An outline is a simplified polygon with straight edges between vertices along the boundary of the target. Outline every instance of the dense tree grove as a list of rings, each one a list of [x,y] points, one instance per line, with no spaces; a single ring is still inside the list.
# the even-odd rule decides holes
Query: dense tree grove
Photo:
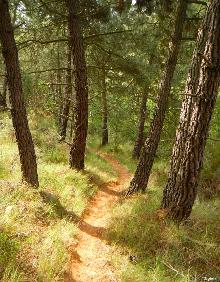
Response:
[[[86,187],[90,187],[89,181],[99,182],[100,176],[89,175],[101,158],[117,167],[119,166],[108,154],[115,156],[130,170],[131,177],[119,169],[119,185],[124,184],[123,197],[124,201],[135,201],[132,196],[141,197],[152,193],[153,184],[156,178],[162,183],[158,198],[157,212],[164,221],[176,224],[186,224],[191,217],[193,208],[202,193],[209,196],[219,191],[220,179],[219,173],[220,157],[215,153],[219,151],[220,131],[219,121],[220,115],[219,85],[220,81],[220,0],[214,0],[158,0],[76,0],[0,0],[0,129],[3,128],[2,137],[10,148],[11,141],[15,140],[17,152],[11,159],[7,146],[1,150],[1,155],[10,161],[10,175],[17,160],[21,172],[19,185],[27,185],[28,194],[32,189],[46,202],[50,202],[61,219],[65,218],[79,224],[80,231],[86,229],[76,215],[65,209],[62,205],[65,201],[61,201],[51,194],[51,188],[45,172],[44,161],[51,158],[57,163],[61,162],[70,175],[64,182],[56,185],[61,189],[72,175],[77,184],[71,191],[75,198],[82,197],[81,201],[85,201],[83,192],[77,190],[77,185],[88,176]],[[54,179],[66,174],[65,170],[59,172],[51,165]],[[12,129],[7,136],[5,121],[7,117],[11,122]],[[89,155],[97,151],[101,152],[92,162]],[[181,273],[168,264],[163,264],[167,267],[181,276]],[[132,263],[137,261],[133,253],[129,258]],[[106,193],[113,196],[116,192],[108,189]],[[0,279],[3,277],[0,255]],[[65,191],[66,201],[72,197]],[[0,158],[0,177],[3,164]],[[50,192],[43,192],[45,184]],[[98,237],[95,231],[91,231],[93,237]],[[59,281],[46,279],[38,281]],[[107,163],[102,163],[103,171]],[[93,194],[88,192],[88,199]],[[56,148],[62,148],[62,153]]]
[[[181,0],[174,4],[167,2],[140,1],[133,5],[129,2],[108,3],[92,1],[66,1],[59,4],[59,11],[56,3],[45,2],[11,1],[12,19],[8,13],[8,1],[1,1],[1,32],[2,52],[5,62],[5,68],[2,63],[2,89],[1,99],[2,109],[7,108],[6,97],[8,91],[10,106],[20,154],[23,179],[33,185],[38,185],[35,153],[30,132],[28,127],[24,99],[31,109],[32,99],[37,102],[38,109],[52,114],[56,120],[61,140],[72,138],[70,152],[70,166],[80,170],[84,168],[85,150],[89,123],[89,134],[96,136],[99,132],[102,147],[111,142],[117,146],[126,139],[134,143],[133,158],[140,157],[136,171],[127,193],[128,195],[140,190],[145,191],[160,140],[162,135],[173,136],[174,126],[166,127],[166,132],[162,133],[166,122],[175,124],[178,117],[175,108],[182,97],[178,95],[181,91],[187,66],[201,20],[207,3],[202,2]],[[191,94],[186,91],[187,100],[183,102],[183,110],[187,111],[186,103],[192,112],[193,97],[197,93],[200,65],[206,56],[204,49],[209,30],[205,29],[202,33],[203,37],[193,56],[195,62],[189,75],[188,82]],[[22,93],[22,84],[17,53],[17,48],[22,66],[22,77],[25,94]],[[176,163],[177,156],[182,160],[182,155],[173,154],[172,162]],[[207,134],[202,126],[202,140],[207,140]],[[213,79],[216,88],[211,90],[217,93],[218,86],[217,78]],[[145,133],[145,122],[148,116],[149,130]],[[178,138],[179,142],[187,143],[186,139]],[[184,154],[184,149],[178,149],[179,153]],[[14,25],[16,43],[12,29]],[[87,111],[90,100],[90,112]],[[191,144],[187,149],[191,153]],[[197,174],[193,177],[197,183]],[[175,171],[171,168],[170,176]],[[215,15],[212,8],[210,14]],[[169,98],[171,90],[173,98]],[[174,75],[178,60],[179,64]],[[202,115],[202,108],[198,114]],[[204,74],[207,78],[209,73]]]
[[[110,142],[116,146],[125,141],[134,142],[133,157],[139,159],[136,171],[127,193],[129,195],[137,191],[145,192],[161,136],[172,136],[176,126],[167,127],[169,123],[176,124],[176,108],[182,97],[177,94],[182,92],[188,62],[189,62],[199,26],[204,14],[206,3],[202,2],[181,0],[174,4],[170,2],[138,1],[132,5],[131,1],[120,1],[116,3],[110,3],[91,1],[65,1],[58,4],[45,1],[10,1],[12,15],[10,19],[7,1],[1,1],[1,31],[2,53],[5,63],[1,64],[2,76],[1,106],[7,109],[6,97],[9,93],[9,101],[20,154],[23,179],[33,185],[38,186],[36,160],[31,134],[29,132],[23,98],[29,109],[34,102],[38,109],[52,114],[56,120],[60,142],[70,137],[70,166],[79,170],[84,169],[85,150],[88,130],[91,136],[100,135],[101,145],[104,146]],[[194,90],[186,91],[186,99],[182,107],[187,111],[185,104],[189,105],[191,115],[194,99],[190,95],[197,95],[200,65],[207,54],[203,55],[206,42],[204,38],[193,54],[196,66],[193,65],[187,83]],[[171,161],[176,163],[176,158],[182,159],[182,155],[174,153]],[[22,67],[22,77],[21,81],[17,49]],[[203,129],[200,138],[205,142],[207,135]],[[205,29],[202,33],[205,39],[208,35],[209,30]],[[214,81],[216,89],[211,91],[217,92],[217,77]],[[193,144],[188,149],[191,158]],[[175,170],[172,164],[170,178]],[[184,155],[184,149],[174,149],[180,151]],[[188,144],[186,139],[179,141]],[[23,81],[24,95],[21,91]],[[197,182],[197,175],[192,178]],[[13,32],[12,25],[15,33],[15,43]],[[214,14],[213,8],[210,13]],[[203,75],[208,77],[209,73]]]

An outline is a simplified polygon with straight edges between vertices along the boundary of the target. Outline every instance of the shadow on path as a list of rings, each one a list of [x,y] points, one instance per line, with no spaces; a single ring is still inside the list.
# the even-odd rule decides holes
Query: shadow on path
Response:
[[[70,211],[67,210],[61,203],[58,197],[48,192],[44,191],[40,191],[40,194],[44,202],[52,206],[53,209],[57,215],[60,219],[65,219],[76,224],[78,224],[78,228],[82,231],[94,237],[101,239],[103,238],[103,234],[106,229],[102,227],[97,227],[90,224],[84,221],[83,218],[83,214],[82,217],[77,216],[74,212]]]

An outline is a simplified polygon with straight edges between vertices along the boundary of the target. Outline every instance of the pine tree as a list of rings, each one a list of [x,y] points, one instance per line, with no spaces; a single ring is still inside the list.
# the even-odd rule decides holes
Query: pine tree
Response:
[[[185,97],[182,104],[179,126],[176,133],[176,139],[173,151],[170,170],[167,183],[163,193],[162,207],[167,210],[168,216],[177,221],[181,221],[189,217],[197,194],[198,179],[202,168],[204,151],[208,133],[210,121],[212,116],[218,92],[220,80],[220,4],[219,0],[212,0],[207,10],[205,18],[201,28],[194,53],[191,67],[186,85],[185,93]]]
[[[131,182],[128,190],[127,195],[129,195],[141,190],[145,191],[147,186],[150,174],[153,164],[154,160],[160,140],[166,113],[168,106],[168,100],[171,88],[171,84],[177,62],[181,41],[185,18],[186,18],[187,2],[186,0],[179,0],[178,10],[177,11],[174,30],[170,44],[170,48],[169,55],[162,78],[160,84],[156,108],[153,120],[151,124],[149,133],[147,138],[144,144],[143,148],[135,174]]]
[[[72,54],[74,70],[75,82],[75,91],[76,95],[75,110],[75,136],[74,136],[70,152],[70,167],[76,168],[78,170],[84,169],[84,163],[86,143],[88,126],[88,95],[87,72],[86,67],[85,52],[83,44],[82,31],[81,32],[80,22],[77,11],[78,11],[78,1],[70,0],[66,0],[66,5],[68,12],[68,19],[70,38],[71,43],[72,47]]]
[[[14,32],[13,27],[11,21],[9,10],[9,4],[7,0],[0,0],[0,41],[2,45],[2,52],[4,59],[6,67],[8,87],[9,87],[9,99],[12,107],[11,112],[13,125],[15,130],[17,144],[18,144],[19,153],[21,165],[22,177],[23,182],[25,182],[29,184],[37,187],[39,185],[38,180],[37,167],[35,151],[34,146],[28,124],[27,116],[24,102],[23,98],[22,87],[21,75],[19,63],[18,54],[16,43],[14,37]]]

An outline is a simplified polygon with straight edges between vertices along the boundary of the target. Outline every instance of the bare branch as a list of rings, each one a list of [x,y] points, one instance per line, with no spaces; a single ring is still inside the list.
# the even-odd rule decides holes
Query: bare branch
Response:
[[[182,273],[178,271],[170,264],[169,263],[162,260],[161,262],[167,267],[173,271],[177,274],[183,277],[184,277],[183,273]]]
[[[60,68],[55,68],[42,70],[38,70],[26,73],[28,74],[43,73],[45,72],[56,71],[62,70],[65,71],[70,69],[64,67]]]
[[[64,136],[60,136],[60,139],[57,141],[60,143],[64,143],[68,145],[68,146],[72,146],[72,144],[66,141],[63,137]]]

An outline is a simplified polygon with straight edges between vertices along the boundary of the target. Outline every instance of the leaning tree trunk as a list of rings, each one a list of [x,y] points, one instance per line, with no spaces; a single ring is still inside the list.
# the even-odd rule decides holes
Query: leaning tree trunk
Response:
[[[141,190],[145,191],[147,186],[150,174],[153,164],[156,153],[158,147],[163,126],[165,118],[166,111],[168,106],[168,100],[170,92],[172,80],[177,62],[178,55],[181,43],[181,40],[185,17],[186,17],[187,4],[187,0],[179,0],[179,3],[175,23],[175,29],[170,44],[170,48],[168,60],[162,77],[159,89],[157,105],[155,111],[153,120],[151,124],[149,134],[147,138],[143,147],[137,168],[134,176],[131,182],[128,190],[126,195],[129,195]]]
[[[35,153],[34,146],[28,124],[27,116],[22,94],[22,86],[20,69],[16,44],[14,37],[14,33],[10,17],[8,1],[6,0],[0,0],[0,39],[2,46],[2,52],[4,59],[6,67],[8,84],[9,88],[9,97],[12,108],[11,110],[13,126],[14,126],[19,152],[21,165],[22,177],[23,181],[34,186],[38,186],[38,179],[36,157]]]
[[[132,155],[133,158],[136,159],[140,157],[141,150],[143,146],[144,140],[144,127],[146,118],[147,102],[149,87],[146,87],[142,94],[142,98],[140,108],[140,114],[139,119],[138,130],[136,139]]]
[[[67,127],[69,118],[70,107],[72,95],[72,79],[71,62],[72,58],[71,53],[72,52],[71,48],[71,44],[69,42],[68,47],[68,51],[67,58],[68,60],[67,65],[66,80],[66,84],[65,91],[63,99],[63,104],[61,112],[61,128],[60,132],[61,140],[65,140],[67,131]]]
[[[106,77],[106,72],[104,68],[103,67],[102,74],[102,146],[104,146],[108,144],[109,140],[108,141],[109,136],[108,131],[108,112],[107,95]]]
[[[73,140],[70,152],[70,166],[79,170],[84,169],[84,163],[86,143],[88,126],[88,95],[87,72],[86,67],[85,52],[83,44],[83,40],[79,21],[78,14],[77,16],[78,1],[70,0],[65,0],[68,12],[68,18],[70,38],[72,49],[73,62],[75,74],[75,89],[76,95],[75,100],[75,136]]]
[[[208,134],[209,125],[214,108],[218,91],[220,80],[220,4],[220,0],[213,0],[207,10],[205,18],[197,42],[197,46],[194,53],[191,69],[188,78],[185,93],[185,98],[183,102],[180,117],[180,122],[177,131],[175,145],[174,145],[170,171],[167,184],[164,190],[162,205],[167,211],[168,216],[175,221],[179,222],[189,217],[197,194],[198,180],[203,162],[203,158],[204,150]]]

